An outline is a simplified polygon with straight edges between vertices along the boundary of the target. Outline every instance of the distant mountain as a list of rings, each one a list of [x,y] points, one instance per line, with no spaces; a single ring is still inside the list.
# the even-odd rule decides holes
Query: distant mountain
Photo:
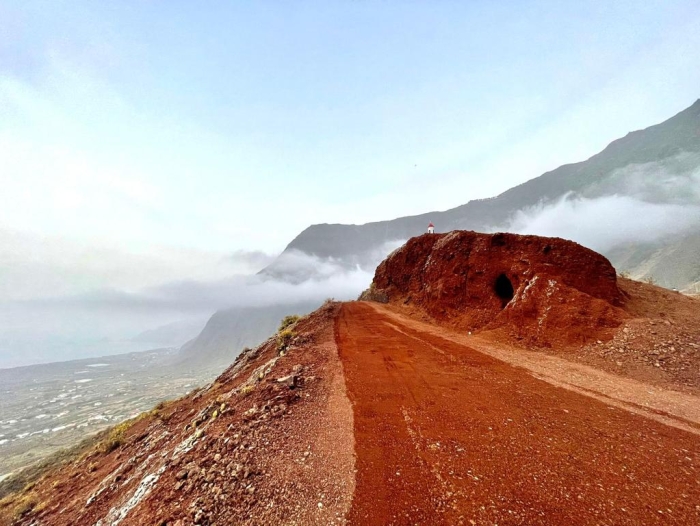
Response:
[[[195,337],[200,333],[207,320],[206,318],[199,318],[195,320],[173,322],[159,327],[142,332],[132,338],[131,341],[149,343],[169,347],[179,347]]]
[[[196,369],[200,367],[214,368],[230,365],[245,347],[256,346],[276,331],[283,317],[292,314],[304,315],[319,307],[320,303],[310,302],[262,307],[238,307],[217,311],[208,321],[198,336],[182,346],[176,360],[177,365]]]
[[[700,294],[700,232],[695,232],[686,235],[674,237],[662,243],[634,244],[628,244],[612,249],[606,254],[616,267],[636,279],[651,278],[659,285],[669,288],[673,288],[694,294]]]
[[[664,122],[640,131],[634,131],[608,145],[603,151],[582,162],[564,165],[539,177],[517,186],[493,198],[473,201],[453,209],[361,225],[321,224],[308,227],[291,242],[277,260],[260,273],[296,282],[314,274],[316,270],[311,262],[304,268],[288,263],[302,253],[322,260],[331,259],[348,267],[361,266],[371,271],[390,251],[395,243],[423,233],[431,220],[441,232],[458,229],[488,231],[507,228],[517,212],[556,202],[568,195],[592,198],[615,195],[632,197],[651,203],[700,204],[700,192],[689,192],[684,184],[700,186],[700,99],[690,107]],[[631,244],[604,251],[618,270],[628,270],[634,277],[653,276],[662,286],[687,288],[700,281],[700,273],[695,262],[700,260],[700,242],[695,234],[680,236],[650,244]],[[667,184],[670,177],[674,184]]]

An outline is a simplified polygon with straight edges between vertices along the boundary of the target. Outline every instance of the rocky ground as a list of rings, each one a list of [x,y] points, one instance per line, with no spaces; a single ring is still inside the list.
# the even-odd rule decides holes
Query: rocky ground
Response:
[[[245,353],[209,387],[157,409],[135,422],[116,428],[113,433],[72,463],[50,472],[29,490],[4,500],[0,508],[5,523],[44,525],[93,525],[166,524],[170,525],[287,524],[342,524],[354,490],[352,411],[344,392],[342,373],[335,348],[332,320],[339,306],[327,305],[314,315],[298,322],[289,341],[280,343],[275,336],[255,350]]]
[[[676,292],[620,277],[619,284],[627,298],[625,308],[627,315],[622,325],[608,341],[598,340],[575,350],[574,354],[580,359],[615,373],[633,377],[653,383],[700,394],[700,299],[687,297]]]

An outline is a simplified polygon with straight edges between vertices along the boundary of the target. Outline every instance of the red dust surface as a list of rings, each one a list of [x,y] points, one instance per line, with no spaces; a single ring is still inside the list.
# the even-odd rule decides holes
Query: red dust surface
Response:
[[[671,427],[534,378],[525,371],[464,346],[397,321],[368,303],[345,303],[336,322],[336,336],[345,373],[348,394],[353,405],[357,461],[356,488],[348,519],[351,524],[366,525],[582,524],[700,524],[700,441],[698,435]]]

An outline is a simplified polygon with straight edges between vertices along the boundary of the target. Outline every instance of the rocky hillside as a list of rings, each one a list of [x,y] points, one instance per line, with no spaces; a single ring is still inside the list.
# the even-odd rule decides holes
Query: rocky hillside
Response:
[[[295,267],[295,276],[287,275],[285,260],[296,252],[344,261],[350,268],[358,264],[372,270],[390,251],[389,246],[399,240],[404,241],[424,232],[429,221],[434,222],[440,232],[463,229],[487,232],[507,229],[518,212],[553,203],[567,195],[594,198],[606,196],[625,196],[652,203],[685,204],[700,205],[700,99],[695,104],[661,124],[629,133],[586,161],[565,165],[489,199],[472,201],[453,209],[361,225],[324,224],[311,226],[299,234],[288,246],[278,260],[264,270],[266,274],[298,280],[300,269]],[[652,276],[663,286],[685,289],[700,281],[700,270],[695,262],[700,260],[700,248],[696,234],[684,232],[645,244],[634,242],[610,248],[606,253],[618,270],[628,270],[634,277]],[[310,265],[305,273],[312,275],[314,270]],[[631,225],[638,217],[628,217]]]
[[[304,302],[300,303],[275,305],[261,307],[238,307],[218,311],[209,319],[204,327],[196,337],[182,346],[174,361],[177,367],[198,369],[204,367],[219,371],[230,364],[244,348],[256,346],[272,334],[284,316],[294,314],[300,315],[307,314],[319,306],[315,303]]]
[[[329,304],[289,329],[287,338],[272,337],[256,349],[245,352],[214,382],[182,399],[163,405],[98,437],[94,446],[87,445],[72,460],[18,497],[3,500],[0,506],[0,523],[56,525],[115,525],[306,524],[328,524],[347,513],[354,488],[352,411],[347,398],[336,351],[331,320],[337,312],[338,304]]]
[[[566,240],[525,236],[456,232],[416,237],[380,265],[367,296],[384,302],[328,303],[276,333],[255,349],[245,351],[211,384],[124,423],[53,459],[26,479],[27,485],[0,482],[0,523],[26,526],[83,525],[106,526],[156,524],[162,526],[372,524],[626,524],[696,524],[700,519],[700,449],[700,301],[647,284],[618,279],[606,258]]]

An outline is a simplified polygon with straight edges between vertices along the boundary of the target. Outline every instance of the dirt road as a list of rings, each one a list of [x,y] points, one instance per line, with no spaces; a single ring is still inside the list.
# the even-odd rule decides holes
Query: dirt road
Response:
[[[480,524],[700,524],[700,436],[604,403],[596,399],[537,380],[524,369],[513,366],[439,335],[418,330],[368,303],[345,303],[336,322],[336,338],[345,372],[348,394],[353,405],[357,461],[356,491],[348,518],[352,524]]]

